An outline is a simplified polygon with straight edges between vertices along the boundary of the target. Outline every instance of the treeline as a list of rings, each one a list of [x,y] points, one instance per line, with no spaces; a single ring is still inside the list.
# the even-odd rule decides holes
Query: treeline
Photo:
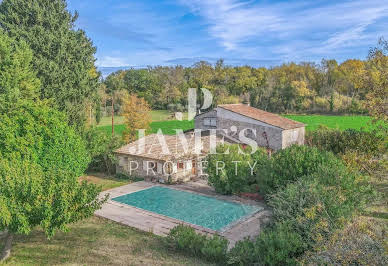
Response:
[[[146,69],[132,69],[113,73],[107,77],[104,83],[106,87],[102,97],[104,106],[109,105],[112,92],[123,92],[134,93],[145,99],[153,109],[174,109],[179,111],[183,110],[187,104],[187,94],[188,88],[206,88],[213,92],[215,99],[214,104],[249,102],[252,106],[268,111],[282,113],[299,112],[336,113],[351,113],[366,114],[365,101],[376,84],[373,79],[381,69],[376,68],[373,54],[366,60],[351,59],[340,64],[335,60],[324,60],[319,64],[307,62],[297,63],[289,63],[270,68],[255,68],[248,66],[240,66],[236,67],[225,65],[222,59],[213,65],[205,61],[201,61],[190,67],[177,66],[171,67],[164,66],[150,67]],[[120,93],[118,93],[115,108],[116,113],[120,111]],[[387,55],[382,58],[387,62]]]

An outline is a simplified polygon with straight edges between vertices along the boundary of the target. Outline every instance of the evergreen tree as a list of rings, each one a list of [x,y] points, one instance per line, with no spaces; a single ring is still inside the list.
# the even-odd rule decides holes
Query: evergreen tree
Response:
[[[3,109],[7,103],[13,104],[20,99],[36,99],[38,95],[40,87],[40,81],[37,79],[32,67],[32,60],[33,56],[31,51],[25,42],[18,42],[8,37],[0,28],[0,108]]]
[[[40,95],[41,99],[52,99],[58,109],[67,113],[70,124],[82,127],[85,122],[85,101],[95,93],[98,87],[98,80],[99,76],[94,67],[96,49],[84,31],[76,28],[75,24],[78,14],[71,14],[67,9],[67,4],[65,0],[3,0],[0,6],[0,27],[12,37],[18,40],[24,40],[32,49],[34,56],[32,63],[34,68],[37,72],[37,77],[42,81],[42,87]]]

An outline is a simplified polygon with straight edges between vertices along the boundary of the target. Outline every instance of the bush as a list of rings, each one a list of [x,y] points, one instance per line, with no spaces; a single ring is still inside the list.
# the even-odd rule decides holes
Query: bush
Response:
[[[45,172],[54,167],[58,169],[67,171],[77,176],[81,176],[86,169],[90,159],[83,140],[67,122],[66,116],[62,113],[51,108],[43,103],[23,102],[15,103],[6,113],[0,113],[0,158],[9,159],[12,154],[13,159],[23,159],[40,165]]]
[[[301,262],[305,265],[388,265],[388,256],[384,247],[384,242],[386,238],[384,227],[386,227],[383,222],[365,218],[358,218],[347,226],[344,230],[339,231],[332,236],[329,241],[318,247],[316,252],[309,252],[301,258]]]
[[[311,247],[323,241],[327,240],[331,233],[343,226],[345,222],[357,211],[361,211],[365,208],[366,204],[374,195],[373,190],[365,184],[364,180],[359,176],[349,172],[344,168],[337,169],[325,166],[321,166],[314,174],[300,178],[297,182],[290,184],[284,189],[280,190],[269,197],[269,205],[273,208],[274,218],[276,222],[287,222],[292,228],[294,232],[299,234],[307,244]]]
[[[221,264],[225,262],[227,252],[228,242],[226,239],[217,235],[210,237],[196,233],[192,227],[180,225],[171,230],[168,236],[168,241],[178,250],[186,252],[195,256],[200,256],[205,258],[210,261],[219,263]]]
[[[85,133],[85,137],[87,145],[87,149],[92,159],[89,165],[88,170],[103,172],[114,174],[115,170],[116,157],[113,152],[120,147],[123,143],[120,137],[107,135],[103,132],[101,132],[94,128],[89,130]]]
[[[333,152],[335,154],[344,154],[348,152],[357,152],[361,154],[367,154],[373,156],[379,155],[384,148],[385,142],[385,137],[377,131],[373,131],[369,132],[365,131],[360,131],[352,129],[348,129],[343,131],[334,129],[322,128],[308,133],[306,137],[306,142],[311,146],[316,147],[322,150]]]
[[[243,153],[239,152],[240,146],[238,145],[221,145],[217,147],[217,154],[210,154],[207,159],[208,163],[207,170],[209,184],[214,187],[217,192],[223,194],[236,194],[242,192],[247,192],[251,190],[251,185],[256,183],[255,176],[255,171],[252,173],[251,167],[255,169],[253,170],[260,169],[260,165],[267,160],[267,157],[264,150],[260,149],[253,155],[250,154],[250,148],[246,148]],[[220,162],[218,166],[221,167],[225,164],[225,169],[217,171],[217,162]],[[229,154],[223,154],[228,150],[229,148]],[[236,162],[240,162],[237,165],[237,173],[236,170]]]
[[[337,160],[326,160],[310,168],[311,173],[303,175],[284,186],[279,188],[272,194],[267,196],[269,206],[273,209],[275,223],[273,227],[265,229],[258,237],[255,242],[246,241],[238,243],[229,253],[228,260],[229,264],[246,265],[258,264],[263,265],[282,265],[297,264],[297,259],[305,252],[321,246],[329,240],[337,229],[341,229],[356,212],[362,212],[369,201],[373,200],[375,193],[367,184],[367,180],[358,174],[350,172],[346,167]],[[279,176],[288,174],[288,168],[283,168],[285,173],[278,171]],[[301,165],[297,159],[296,163]],[[312,158],[319,158],[318,155]]]
[[[286,149],[279,151],[273,155],[271,159],[264,162],[256,174],[257,182],[261,191],[265,194],[269,194],[274,192],[278,189],[284,188],[289,183],[295,181],[300,177],[314,173],[320,165],[325,165],[329,167],[341,167],[342,163],[331,153],[321,151],[316,148],[295,145]]]
[[[238,242],[234,248],[229,251],[228,258],[228,264],[235,265],[296,265],[297,263],[295,258],[304,252],[306,246],[303,240],[299,234],[293,232],[291,227],[290,227],[285,223],[277,223],[272,227],[264,229],[253,243],[248,239]]]

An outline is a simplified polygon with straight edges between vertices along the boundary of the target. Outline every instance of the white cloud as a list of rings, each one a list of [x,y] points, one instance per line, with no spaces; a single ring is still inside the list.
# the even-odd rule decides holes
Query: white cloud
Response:
[[[129,65],[127,61],[122,58],[109,56],[105,56],[100,59],[97,60],[96,65],[99,67],[120,67]]]
[[[388,17],[388,0],[371,0],[367,1],[361,0],[337,2],[333,3],[325,2],[314,2],[300,1],[275,3],[240,0],[180,0],[180,3],[190,8],[192,12],[204,18],[208,25],[208,32],[214,38],[227,50],[246,54],[249,49],[251,54],[261,53],[262,43],[267,42],[274,42],[277,49],[270,52],[277,54],[283,54],[283,57],[289,57],[291,53],[295,58],[302,55],[309,51],[324,54],[341,47],[350,47],[359,45],[372,36],[367,30],[380,19]],[[374,32],[377,34],[388,33],[384,32]]]

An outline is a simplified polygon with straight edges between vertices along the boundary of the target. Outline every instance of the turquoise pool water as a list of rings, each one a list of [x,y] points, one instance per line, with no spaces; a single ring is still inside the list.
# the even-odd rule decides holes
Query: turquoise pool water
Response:
[[[118,197],[113,199],[114,201],[132,206],[183,221],[192,224],[219,231],[234,222],[246,216],[261,210],[261,208],[253,206],[234,203],[196,194],[162,187],[156,186],[151,188]]]

